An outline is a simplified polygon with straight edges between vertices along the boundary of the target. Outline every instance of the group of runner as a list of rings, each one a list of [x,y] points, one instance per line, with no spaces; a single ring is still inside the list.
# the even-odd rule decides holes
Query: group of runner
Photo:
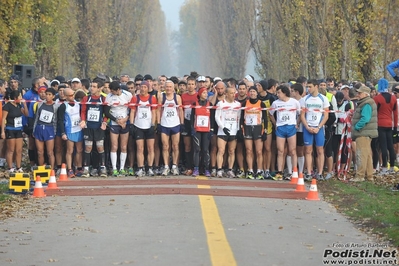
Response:
[[[4,104],[1,137],[6,140],[7,152],[7,162],[10,171],[22,171],[21,158],[13,156],[20,154],[22,131],[29,135],[29,157],[32,165],[49,163],[52,167],[59,170],[62,163],[66,162],[68,177],[81,176],[134,175],[138,176],[175,175],[183,174],[193,176],[202,175],[235,178],[289,180],[294,169],[305,174],[305,179],[330,179],[338,167],[333,166],[338,154],[342,154],[340,161],[345,168],[348,149],[339,150],[335,141],[341,142],[351,124],[348,115],[355,106],[349,94],[350,88],[345,84],[336,84],[330,79],[326,81],[308,80],[303,77],[281,84],[272,79],[256,81],[249,75],[239,81],[194,74],[181,78],[161,76],[154,80],[151,75],[137,75],[133,80],[125,74],[112,81],[104,75],[99,75],[91,81],[75,78],[68,82],[61,76],[55,78],[48,86],[39,78],[34,79],[32,86],[24,95],[18,90],[12,88],[5,98],[12,100]]]

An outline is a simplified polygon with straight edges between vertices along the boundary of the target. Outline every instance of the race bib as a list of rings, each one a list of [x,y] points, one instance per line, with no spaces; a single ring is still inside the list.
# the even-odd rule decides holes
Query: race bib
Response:
[[[207,116],[200,116],[200,115],[196,117],[197,128],[198,127],[204,127],[208,128],[209,126],[209,117]]]
[[[307,119],[308,125],[313,126],[318,126],[320,121],[321,121],[322,113],[320,112],[309,112],[307,115]]]
[[[286,123],[290,122],[291,118],[291,116],[290,112],[286,111],[282,111],[278,112],[278,117],[281,122]]]
[[[46,110],[42,110],[40,114],[39,119],[42,122],[47,123],[51,123],[53,118],[53,116],[54,114]]]
[[[22,124],[22,116],[20,117],[15,117],[14,120],[14,127],[17,128],[24,126]]]
[[[225,127],[229,129],[231,133],[236,132],[237,130],[237,113],[234,111],[227,111],[225,117]]]
[[[71,118],[72,127],[76,127],[79,126],[80,122],[80,117],[78,116],[74,117]]]
[[[247,114],[245,117],[245,123],[246,125],[255,126],[253,125],[258,125],[257,121],[258,115],[256,114]]]
[[[142,107],[140,108],[139,106],[138,111],[138,119],[146,119],[150,118],[149,112],[150,112],[148,107]]]
[[[191,116],[191,113],[192,109],[191,108],[187,108],[185,109],[184,110],[184,117],[186,120],[190,120]]]
[[[176,112],[176,109],[172,107],[166,107],[165,109],[165,113],[167,118],[170,117],[174,117]]]
[[[94,122],[99,122],[100,118],[100,112],[99,110],[95,110],[89,109],[87,113],[87,121]]]

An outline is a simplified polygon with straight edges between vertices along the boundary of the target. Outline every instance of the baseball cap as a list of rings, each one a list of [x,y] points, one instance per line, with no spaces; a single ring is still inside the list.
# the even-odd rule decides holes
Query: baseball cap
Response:
[[[358,92],[364,92],[365,93],[370,94],[371,91],[370,88],[369,88],[366,86],[362,85],[359,89],[355,90]]]
[[[342,85],[344,86],[341,86],[340,90],[346,89],[350,89],[351,88],[347,85]]]
[[[60,81],[56,79],[55,79],[50,82],[51,86],[60,85]]]
[[[199,76],[197,79],[198,82],[205,82],[206,80],[205,76]]]
[[[81,82],[79,78],[73,78],[71,82],[73,83],[74,82],[82,83]]]
[[[213,80],[215,84],[216,83],[220,81],[221,81],[223,80],[219,77],[215,77]]]

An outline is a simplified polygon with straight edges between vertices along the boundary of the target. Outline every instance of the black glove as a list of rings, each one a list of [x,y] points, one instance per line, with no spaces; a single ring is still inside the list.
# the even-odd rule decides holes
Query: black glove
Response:
[[[265,131],[262,135],[261,139],[263,140],[261,141],[266,141],[267,137],[267,135]]]
[[[397,127],[394,127],[393,130],[393,137],[397,137],[398,133]]]
[[[159,133],[160,135],[161,131],[161,126],[159,123],[157,126],[157,133]]]
[[[211,139],[214,134],[213,130],[211,130],[208,134],[208,140],[212,140]]]
[[[230,130],[228,128],[224,127],[223,130],[223,131],[226,136],[230,136]]]
[[[186,132],[185,129],[185,124],[180,124],[180,133],[185,133]]]
[[[191,127],[191,136],[195,136],[196,132],[194,127],[192,125]]]
[[[236,135],[237,139],[241,141],[242,140],[244,140],[243,132],[242,129],[240,129],[238,130]]]
[[[399,82],[399,76],[394,76],[393,79],[394,77],[395,81]]]

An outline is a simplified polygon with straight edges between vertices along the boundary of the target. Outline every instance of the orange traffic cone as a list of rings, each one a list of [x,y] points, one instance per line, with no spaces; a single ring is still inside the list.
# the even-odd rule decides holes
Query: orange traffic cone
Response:
[[[50,178],[49,180],[47,189],[58,189],[56,181],[55,174],[54,170],[51,170]]]
[[[59,179],[59,181],[68,181],[67,173],[66,168],[66,166],[63,162],[61,169]]]
[[[37,176],[34,189],[33,193],[33,197],[39,198],[44,197],[46,197],[46,194],[45,196],[44,191],[40,177],[41,176]]]
[[[299,173],[298,183],[297,184],[296,191],[306,191],[305,187],[304,182],[303,174],[301,173]]]
[[[312,179],[311,185],[307,196],[306,199],[308,200],[312,200],[316,201],[320,200],[318,194],[317,187],[317,183],[316,179]]]
[[[290,184],[295,184],[295,186],[298,182],[298,174],[297,167],[294,167],[291,179]]]

